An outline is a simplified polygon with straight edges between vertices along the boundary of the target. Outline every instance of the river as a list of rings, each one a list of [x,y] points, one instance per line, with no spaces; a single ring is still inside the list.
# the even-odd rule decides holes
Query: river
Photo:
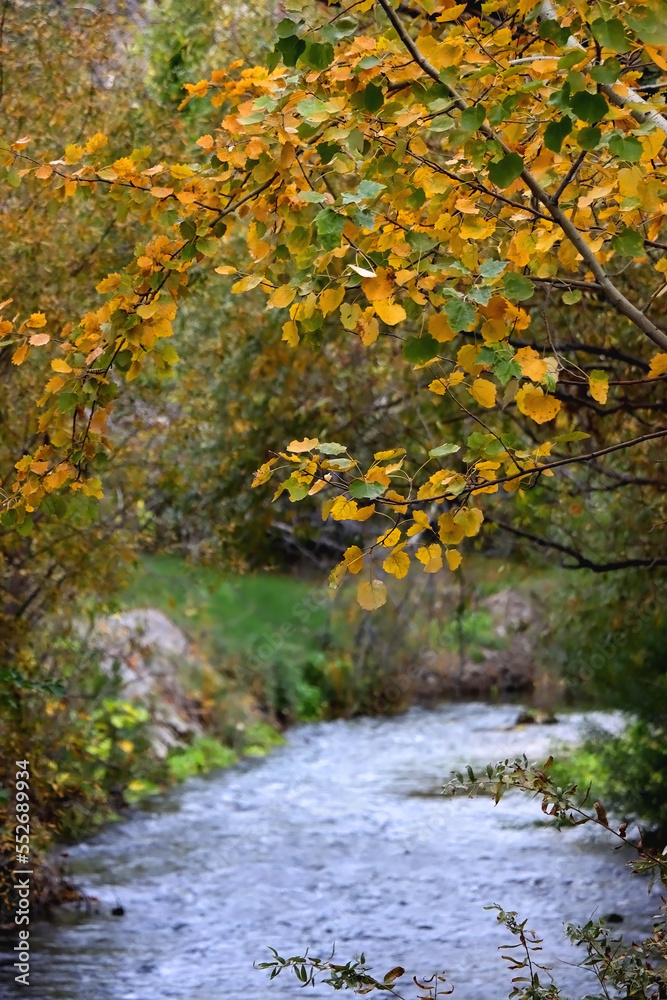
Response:
[[[73,878],[100,901],[90,912],[66,913],[31,928],[31,988],[12,987],[6,966],[1,971],[10,996],[30,994],[33,1000],[279,1000],[297,995],[298,981],[285,973],[269,985],[267,973],[252,968],[272,944],[283,954],[328,953],[335,942],[337,956],[344,960],[363,950],[376,975],[398,964],[421,976],[445,969],[459,1000],[501,1000],[510,993],[510,974],[496,949],[510,938],[484,906],[495,902],[518,911],[545,940],[545,956],[568,995],[578,997],[593,987],[590,974],[569,964],[579,956],[563,941],[562,924],[612,912],[624,917],[619,929],[629,936],[646,932],[657,906],[644,881],[628,876],[626,851],[613,851],[603,832],[586,827],[559,833],[542,825],[539,804],[514,792],[495,807],[488,799],[446,798],[437,793],[452,769],[467,763],[481,764],[525,751],[531,759],[544,759],[553,746],[578,739],[582,715],[566,716],[558,725],[514,727],[517,707],[470,704],[411,710],[401,716],[304,725],[289,731],[287,744],[267,757],[186,782],[69,853]],[[116,902],[124,907],[124,916],[110,915]],[[333,996],[326,987],[307,996]]]

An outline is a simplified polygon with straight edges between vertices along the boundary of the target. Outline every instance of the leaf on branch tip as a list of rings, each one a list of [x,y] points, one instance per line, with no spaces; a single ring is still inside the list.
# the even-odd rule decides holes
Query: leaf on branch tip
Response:
[[[373,611],[378,609],[386,603],[387,599],[387,589],[385,584],[377,579],[370,581],[363,581],[359,583],[357,590],[357,600],[359,604],[364,610]]]

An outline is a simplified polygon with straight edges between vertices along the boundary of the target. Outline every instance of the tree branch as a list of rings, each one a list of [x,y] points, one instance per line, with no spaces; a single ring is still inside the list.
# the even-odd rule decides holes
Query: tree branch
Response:
[[[520,175],[534,198],[544,206],[576,249],[592,272],[610,303],[661,348],[667,351],[667,335],[662,331],[625,297],[613,283],[588,245],[582,234],[535,179],[525,166]],[[420,51],[391,4],[390,0],[375,0],[382,8],[395,31],[415,62],[435,81],[446,87],[456,106],[462,111],[468,110],[468,103],[454,87],[442,80],[439,72]],[[485,136],[498,144],[506,154],[513,152],[490,126],[482,125],[479,130]],[[664,126],[667,133],[667,119]]]

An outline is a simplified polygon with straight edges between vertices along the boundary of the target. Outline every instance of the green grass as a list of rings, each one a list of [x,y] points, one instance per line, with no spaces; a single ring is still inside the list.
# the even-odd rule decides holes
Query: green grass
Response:
[[[325,584],[318,585],[286,575],[261,572],[239,576],[223,575],[208,567],[187,564],[182,558],[168,556],[147,556],[142,559],[121,599],[125,607],[154,607],[163,611],[194,638],[209,645],[219,653],[235,654],[268,642],[296,645],[306,650],[320,649],[320,636],[328,628],[328,604],[316,601],[324,592]]]

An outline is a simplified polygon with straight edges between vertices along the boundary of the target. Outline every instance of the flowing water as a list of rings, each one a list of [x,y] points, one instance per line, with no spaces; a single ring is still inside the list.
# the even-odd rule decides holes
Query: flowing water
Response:
[[[0,996],[29,995],[33,1000],[278,1000],[297,995],[298,984],[290,972],[269,983],[267,973],[253,969],[271,944],[283,954],[328,954],[335,942],[337,958],[346,960],[363,949],[377,975],[398,964],[422,976],[445,969],[461,1000],[501,1000],[508,995],[510,975],[496,948],[510,939],[484,906],[495,902],[519,912],[545,940],[544,955],[571,997],[580,997],[594,985],[589,974],[571,965],[579,956],[564,942],[561,924],[615,912],[624,918],[618,929],[632,936],[648,931],[658,898],[648,896],[645,881],[627,876],[627,852],[611,850],[604,833],[586,827],[559,833],[542,825],[538,804],[518,794],[507,795],[495,809],[489,799],[445,798],[437,793],[452,769],[468,763],[483,764],[525,751],[531,759],[544,759],[553,746],[578,738],[582,716],[569,716],[555,726],[513,727],[517,708],[457,703],[432,710],[414,709],[399,717],[342,721],[298,727],[290,732],[288,744],[270,755],[187,783],[70,853],[71,874],[98,901],[91,912],[70,913],[31,928],[31,987],[14,987],[6,965],[0,971]],[[318,988],[307,996],[332,996],[327,987]],[[124,907],[124,916],[110,915],[116,902]]]

